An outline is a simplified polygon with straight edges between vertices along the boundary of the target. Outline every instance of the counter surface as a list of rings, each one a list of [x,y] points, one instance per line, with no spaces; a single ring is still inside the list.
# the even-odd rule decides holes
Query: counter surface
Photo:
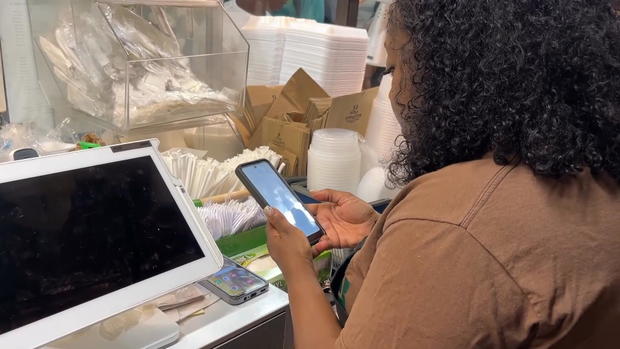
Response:
[[[206,308],[203,315],[193,317],[181,323],[181,339],[168,348],[179,349],[196,349],[216,345],[243,332],[276,314],[284,312],[289,305],[288,294],[270,284],[269,291],[245,303],[235,306],[230,305],[221,300]]]

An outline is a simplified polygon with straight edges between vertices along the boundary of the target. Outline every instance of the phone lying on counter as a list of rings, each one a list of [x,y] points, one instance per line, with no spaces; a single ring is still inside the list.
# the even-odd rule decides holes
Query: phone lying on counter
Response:
[[[257,275],[239,265],[225,256],[224,258],[224,264],[221,270],[210,276],[198,282],[198,284],[204,287],[231,305],[237,305],[245,302],[267,291],[269,286],[268,282]]]
[[[247,189],[262,207],[269,206],[276,208],[285,216],[288,222],[300,229],[306,236],[311,244],[315,244],[324,235],[324,231],[317,221],[306,209],[295,193],[284,179],[267,160],[259,160],[239,165],[236,169],[236,174]]]

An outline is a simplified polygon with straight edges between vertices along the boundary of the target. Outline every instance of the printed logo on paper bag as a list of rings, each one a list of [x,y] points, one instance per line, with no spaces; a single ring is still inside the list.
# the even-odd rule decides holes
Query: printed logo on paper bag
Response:
[[[345,118],[346,121],[350,123],[357,122],[362,116],[361,112],[359,110],[359,106],[358,104],[354,104],[352,109]]]
[[[278,132],[277,136],[273,139],[272,143],[279,147],[285,147],[285,143],[281,136],[280,132]]]

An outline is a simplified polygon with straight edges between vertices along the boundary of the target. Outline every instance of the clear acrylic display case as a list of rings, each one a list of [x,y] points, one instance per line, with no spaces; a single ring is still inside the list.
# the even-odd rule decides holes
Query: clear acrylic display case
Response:
[[[57,117],[63,119],[68,116],[88,119],[101,127],[125,134],[137,131],[174,129],[201,125],[209,116],[240,110],[243,104],[249,46],[217,0],[189,1],[183,6],[157,6],[141,4],[127,5],[128,1],[58,0],[27,0],[40,84]]]

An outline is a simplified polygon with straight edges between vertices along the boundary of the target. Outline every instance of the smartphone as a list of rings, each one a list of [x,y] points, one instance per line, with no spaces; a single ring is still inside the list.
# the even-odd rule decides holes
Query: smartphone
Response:
[[[318,242],[324,232],[322,228],[312,215],[308,212],[298,197],[285,180],[282,178],[268,160],[259,160],[239,165],[236,169],[236,174],[241,181],[252,195],[262,207],[269,206],[276,208],[287,218],[288,222],[300,229],[306,236],[312,245]]]
[[[214,274],[198,282],[198,284],[204,287],[231,305],[237,305],[245,302],[261,294],[265,293],[268,289],[269,285],[264,279],[244,268],[228,258],[224,257],[224,264],[221,270]]]

